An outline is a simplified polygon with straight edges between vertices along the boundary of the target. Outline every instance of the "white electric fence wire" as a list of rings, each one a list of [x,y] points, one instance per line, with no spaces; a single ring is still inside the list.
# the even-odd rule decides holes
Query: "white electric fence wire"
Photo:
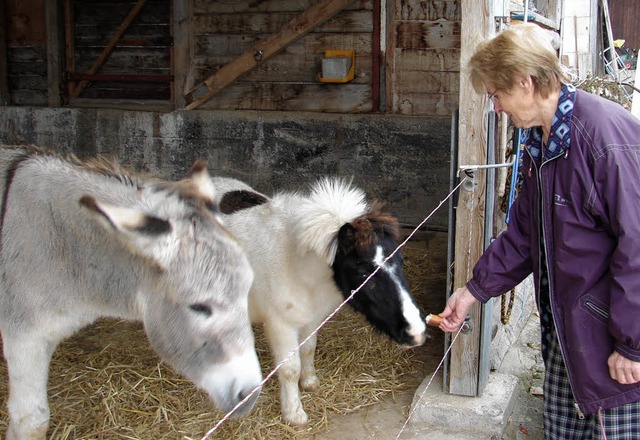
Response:
[[[208,440],[213,433],[242,406],[256,394],[269,379],[274,376],[279,369],[312,337],[318,333],[320,329],[338,313],[373,276],[393,257],[442,206],[470,177],[466,175],[451,192],[442,200],[439,203],[433,211],[417,226],[413,230],[402,243],[400,243],[397,247],[354,291],[325,319],[294,349],[288,354],[286,358],[279,362],[271,372],[263,379],[259,385],[255,387],[249,395],[248,395],[233,408],[204,435],[201,440]],[[184,440],[194,440],[189,437],[184,436]]]
[[[456,340],[462,331],[464,324],[458,329],[449,346],[443,356],[440,362],[431,376],[429,381],[419,396],[418,399],[413,406],[408,415],[396,438],[398,440],[408,424],[411,418],[415,412],[418,406],[418,403],[422,401],[432,382],[439,370],[442,366],[448,354]]]

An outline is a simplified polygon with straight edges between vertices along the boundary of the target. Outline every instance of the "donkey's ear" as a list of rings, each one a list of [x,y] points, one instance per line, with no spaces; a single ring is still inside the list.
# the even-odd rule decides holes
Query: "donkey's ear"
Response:
[[[162,272],[166,266],[164,262],[158,259],[159,255],[167,256],[170,252],[156,253],[156,246],[158,239],[168,236],[172,230],[171,224],[167,221],[144,213],[137,210],[115,206],[99,202],[95,198],[85,195],[79,200],[79,204],[90,212],[97,222],[111,234],[130,252],[145,259],[151,267]]]
[[[200,197],[208,201],[208,203],[213,204],[216,197],[216,192],[212,181],[208,172],[207,166],[205,162],[200,159],[193,164],[190,177],[194,184],[199,196]]]
[[[101,221],[117,231],[143,235],[152,237],[162,235],[171,232],[171,225],[168,221],[149,215],[137,210],[114,206],[99,202],[91,196],[85,195],[79,201],[80,205],[85,207],[98,216]]]

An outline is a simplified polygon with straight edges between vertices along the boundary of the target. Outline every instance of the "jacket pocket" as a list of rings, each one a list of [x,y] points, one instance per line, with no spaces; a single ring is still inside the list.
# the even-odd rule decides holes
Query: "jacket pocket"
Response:
[[[609,322],[609,312],[608,308],[599,301],[589,295],[587,295],[580,300],[582,308],[586,310],[589,314],[605,324]]]

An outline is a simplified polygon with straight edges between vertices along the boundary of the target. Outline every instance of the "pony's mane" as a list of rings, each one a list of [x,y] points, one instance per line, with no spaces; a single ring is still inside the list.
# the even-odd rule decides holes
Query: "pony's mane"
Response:
[[[400,236],[399,227],[399,223],[396,217],[389,213],[386,208],[386,204],[377,200],[372,202],[370,210],[364,215],[356,219],[350,223],[353,229],[353,241],[350,245],[357,249],[366,249],[377,243],[379,235],[389,235],[394,241],[398,241]]]
[[[292,225],[295,235],[298,239],[299,252],[303,254],[311,250],[324,258],[330,265],[337,251],[337,242],[336,238],[339,230],[345,223],[349,223],[366,214],[370,209],[363,190],[354,186],[351,181],[340,178],[325,177],[317,181],[311,188],[310,194],[306,196],[300,195],[300,204],[292,209]]]
[[[372,202],[370,211],[349,223],[352,229],[345,233],[347,238],[339,244],[343,252],[348,253],[355,249],[363,250],[371,247],[379,242],[379,236],[389,235],[394,241],[398,241],[400,237],[400,226],[397,218],[386,211],[386,204],[380,201],[376,200]]]

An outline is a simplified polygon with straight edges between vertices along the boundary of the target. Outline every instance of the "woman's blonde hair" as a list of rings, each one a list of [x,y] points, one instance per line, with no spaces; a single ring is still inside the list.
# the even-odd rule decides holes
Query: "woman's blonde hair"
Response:
[[[490,83],[500,90],[507,90],[513,87],[519,78],[530,76],[541,96],[546,97],[561,84],[568,81],[556,53],[553,34],[534,24],[524,23],[510,28],[479,45],[468,64],[469,73],[473,88],[479,93],[485,93],[485,83]]]

